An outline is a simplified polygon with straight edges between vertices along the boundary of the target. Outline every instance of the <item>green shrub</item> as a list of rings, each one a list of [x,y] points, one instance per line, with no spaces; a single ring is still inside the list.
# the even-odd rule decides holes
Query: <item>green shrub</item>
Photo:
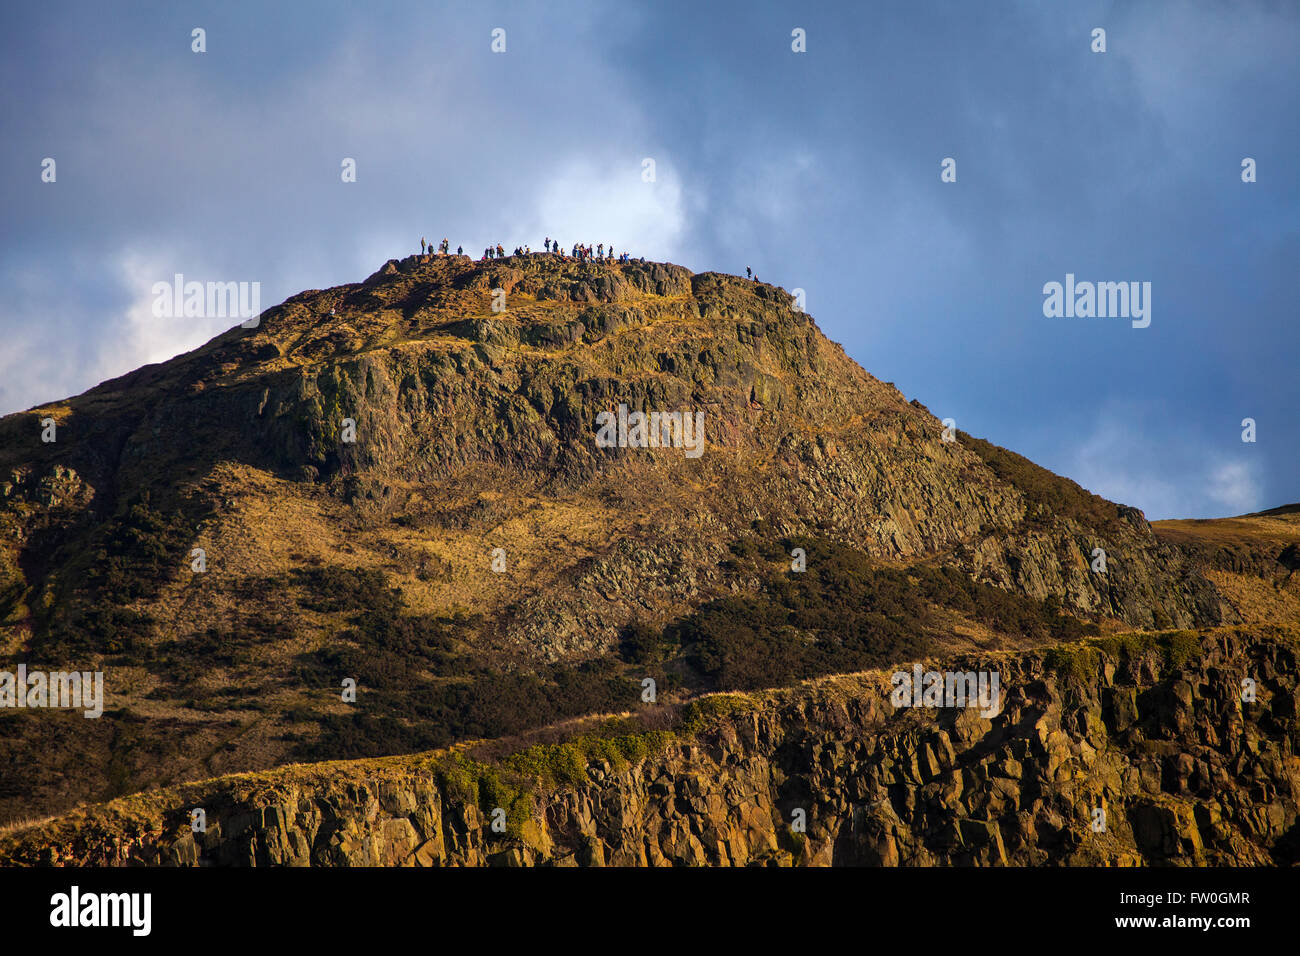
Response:
[[[548,783],[576,786],[587,782],[588,756],[573,742],[550,745],[537,745],[507,758],[506,765],[517,772],[533,776]]]
[[[679,731],[686,735],[694,735],[725,718],[738,714],[751,712],[755,706],[748,698],[727,694],[715,694],[690,701],[683,707],[678,725]]]
[[[662,632],[641,622],[634,622],[623,629],[619,642],[619,656],[628,663],[642,665],[651,663],[660,659],[663,646]]]
[[[859,551],[826,539],[787,539],[769,551],[759,544],[739,544],[731,549],[738,559],[756,556],[763,561],[749,572],[760,574],[761,590],[712,601],[666,628],[667,641],[681,645],[683,659],[711,690],[740,690],[783,685],[826,674],[882,667],[932,652],[940,624],[935,608],[947,608],[1002,632],[1046,642],[1072,640],[1100,632],[1095,623],[1062,614],[1059,601],[1037,601],[974,580],[957,569],[918,565],[902,568],[879,565]],[[789,573],[783,559],[794,546],[803,548],[809,558],[806,572]]]
[[[1200,637],[1195,631],[1179,630],[1160,637],[1165,651],[1166,662],[1173,667],[1180,667],[1190,659],[1200,656],[1202,652],[1202,647]]]
[[[1067,680],[1083,680],[1096,673],[1101,661],[1097,649],[1089,646],[1064,645],[1049,649],[1045,656],[1045,667]]]
[[[1065,676],[1082,676],[1095,671],[1098,664],[1097,654],[1101,653],[1117,661],[1128,661],[1149,653],[1157,653],[1165,667],[1178,667],[1202,653],[1201,637],[1194,631],[1181,630],[1168,632],[1131,632],[1095,639],[1082,646],[1074,645],[1055,647],[1049,650],[1044,659],[1048,668]]]

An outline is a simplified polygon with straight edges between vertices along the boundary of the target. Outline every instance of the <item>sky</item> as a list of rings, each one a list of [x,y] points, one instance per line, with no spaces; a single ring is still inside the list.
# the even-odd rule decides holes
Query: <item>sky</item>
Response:
[[[865,368],[965,431],[1010,448],[1106,497],[1142,508],[1149,518],[1226,516],[1300,501],[1300,337],[1293,281],[1300,273],[1300,5],[1279,2],[963,3],[566,2],[56,3],[0,11],[0,415],[76,394],[104,380],[196,347],[234,322],[154,317],[152,286],[162,280],[259,281],[264,309],[300,291],[358,281],[429,237],[478,255],[488,243],[599,242],[695,270],[754,274],[804,296],[808,313]],[[1044,315],[1045,284],[1075,281],[1151,283],[1151,322]],[[1255,182],[1242,182],[1244,158],[1255,160]],[[343,160],[355,160],[356,182],[343,182]],[[1242,441],[1245,418],[1255,420],[1255,442]],[[955,181],[942,181],[944,159],[955,160]]]

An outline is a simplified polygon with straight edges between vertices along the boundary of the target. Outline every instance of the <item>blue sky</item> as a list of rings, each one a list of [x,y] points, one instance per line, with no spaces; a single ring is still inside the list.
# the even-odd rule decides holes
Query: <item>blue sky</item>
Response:
[[[231,322],[152,317],[150,287],[180,271],[189,279],[260,281],[264,308],[300,291],[359,280],[427,235],[478,252],[489,243],[604,242],[701,271],[745,272],[806,294],[808,312],[867,369],[965,430],[1011,448],[1105,496],[1144,508],[1150,518],[1224,516],[1300,500],[1300,336],[1292,284],[1299,260],[1300,7],[1282,3],[577,3],[505,3],[59,4],[8,6],[0,15],[3,230],[0,239],[0,414],[28,408],[199,345]],[[1152,323],[1043,317],[1043,285],[1069,273],[1083,280],[1152,282]],[[341,183],[342,158],[357,160],[357,183]],[[1258,182],[1241,182],[1242,158],[1257,160]],[[1242,418],[1257,420],[1258,442],[1241,442]],[[957,160],[957,182],[939,181],[944,157]],[[191,52],[193,28],[206,29],[207,53]],[[1091,30],[1106,29],[1107,52],[1092,53]],[[57,182],[41,182],[43,158],[57,160]],[[506,53],[491,52],[491,30],[506,30]],[[806,30],[807,53],[791,51],[793,28]],[[642,182],[642,159],[656,160],[656,182]]]

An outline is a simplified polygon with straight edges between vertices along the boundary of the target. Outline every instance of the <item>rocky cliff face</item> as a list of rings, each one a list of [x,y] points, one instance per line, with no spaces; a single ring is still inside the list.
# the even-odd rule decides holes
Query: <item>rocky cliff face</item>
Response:
[[[36,770],[0,778],[0,822],[158,786],[302,760],[425,750],[470,737],[507,735],[577,715],[632,706],[648,661],[670,697],[720,689],[685,651],[661,654],[643,635],[669,633],[718,600],[779,601],[796,543],[813,539],[856,550],[880,568],[946,569],[1099,627],[1172,628],[1240,622],[1237,609],[1179,544],[1158,538],[1139,512],[1103,500],[1013,454],[957,431],[858,367],[779,288],[661,263],[593,264],[534,254],[489,263],[435,256],[393,260],[363,282],[300,294],[189,354],[138,370],[73,398],[0,419],[0,665],[106,671],[107,716],[93,726],[53,714],[1,714],[0,761]],[[597,417],[623,405],[634,411],[693,412],[703,416],[704,454],[689,458],[681,448],[597,447]],[[957,646],[1024,647],[1012,616],[945,609]],[[790,607],[789,646],[834,646],[840,609],[827,605],[819,618]],[[769,556],[764,569],[730,570],[734,552],[756,546]],[[350,678],[364,691],[351,707],[340,700],[339,686]],[[631,631],[650,652],[629,658],[622,650]],[[57,441],[42,441],[43,419],[57,422]],[[849,660],[847,670],[878,664],[872,655]],[[893,632],[920,633],[894,613]],[[1106,551],[1106,573],[1092,569],[1097,548]]]
[[[363,283],[299,295],[265,313],[258,329],[236,328],[194,353],[132,373],[69,401],[1,421],[7,592],[35,602],[60,583],[56,547],[83,543],[143,493],[195,530],[206,512],[265,490],[218,481],[223,467],[244,466],[281,482],[277,495],[310,500],[321,490],[369,517],[415,517],[463,498],[515,491],[582,501],[631,486],[643,518],[661,533],[651,542],[616,523],[617,536],[674,552],[681,568],[700,575],[716,559],[716,548],[690,545],[694,534],[674,533],[674,513],[708,514],[716,524],[709,541],[739,532],[760,515],[779,533],[819,530],[891,560],[959,551],[972,572],[1039,598],[1053,593],[1081,611],[1106,613],[1141,626],[1217,623],[1224,609],[1208,585],[1155,540],[1139,513],[1122,511],[1021,460],[1021,465],[1069,492],[1046,500],[1021,474],[991,466],[980,445],[945,440],[942,423],[849,360],[779,288],[665,264],[595,265],[530,255],[484,265],[456,257],[415,257],[391,262]],[[597,415],[622,404],[635,409],[702,411],[708,451],[694,463],[674,449],[599,449],[593,440]],[[623,623],[630,597],[614,593],[611,610],[599,618],[547,584],[549,636],[542,648],[521,622],[517,644],[554,656],[589,652]],[[648,589],[635,559],[616,550],[592,556],[619,590]],[[489,534],[495,525],[463,506],[446,519]],[[47,413],[60,422],[59,442],[42,444],[36,419]],[[1113,570],[1107,578],[1088,571],[1094,547],[1105,547]],[[50,484],[74,483],[51,511]],[[355,441],[344,440],[344,420],[355,425]]]
[[[574,744],[543,744],[480,764],[473,749],[361,764],[290,768],[146,794],[82,812],[0,839],[0,860],[21,864],[319,865],[795,865],[1288,864],[1300,862],[1297,643],[1291,635],[1222,630],[1127,636],[1029,653],[947,661],[944,670],[997,671],[1004,689],[1001,712],[989,719],[974,709],[894,709],[884,673],[832,678],[782,692],[707,698],[677,718],[673,728]],[[207,832],[194,835],[188,818],[194,808],[204,808]],[[555,782],[554,767],[563,766],[568,783]]]

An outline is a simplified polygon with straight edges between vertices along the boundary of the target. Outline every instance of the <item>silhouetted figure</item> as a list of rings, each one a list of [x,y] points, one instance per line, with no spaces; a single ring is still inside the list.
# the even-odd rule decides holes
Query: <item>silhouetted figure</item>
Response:
[[[746,267],[747,278],[748,278],[752,279],[753,275],[752,271],[750,267]]]
[[[458,245],[457,256],[463,256],[463,246]]]
[[[421,255],[425,255],[426,242],[425,238],[421,237],[420,241],[421,245]]]

